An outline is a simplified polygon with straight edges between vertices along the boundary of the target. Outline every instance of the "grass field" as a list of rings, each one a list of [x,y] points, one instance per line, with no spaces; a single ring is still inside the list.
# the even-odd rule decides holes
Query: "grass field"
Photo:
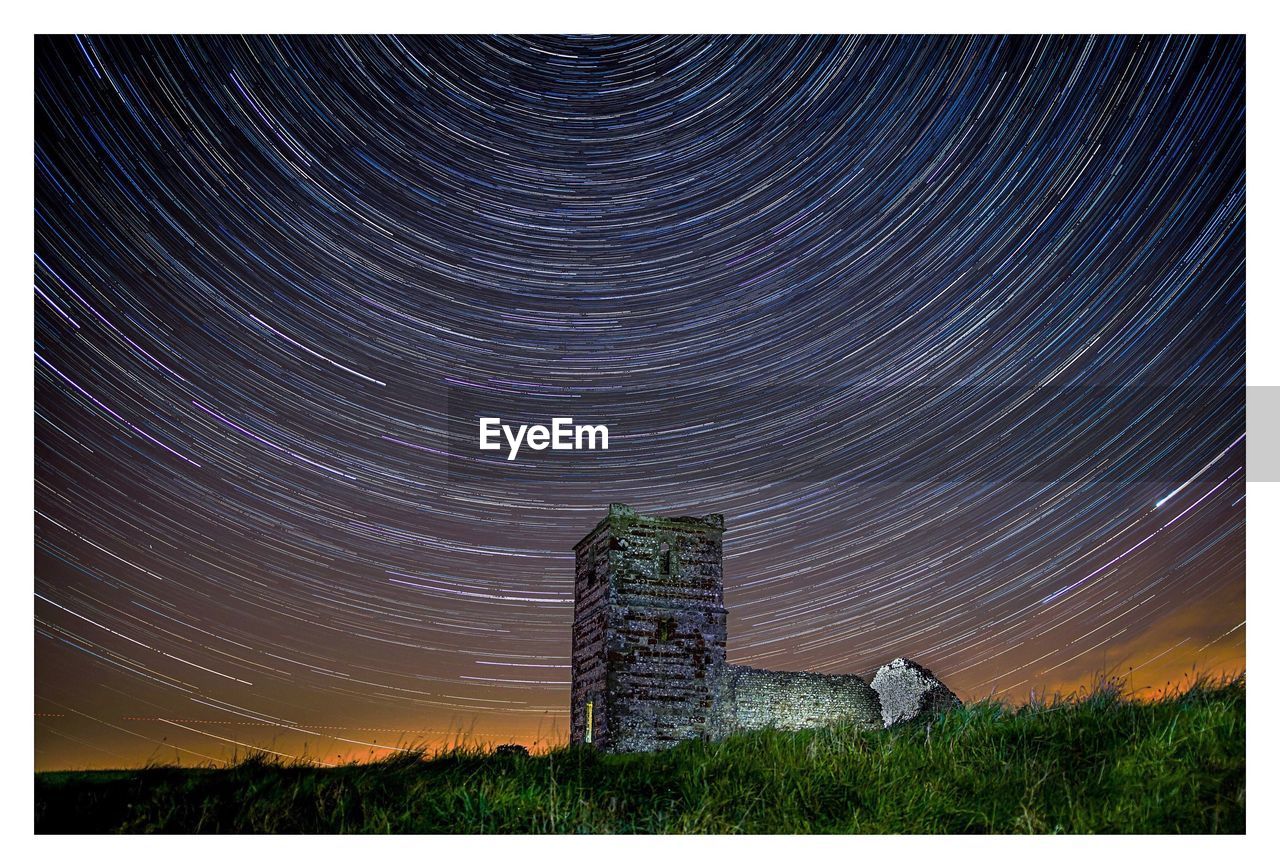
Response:
[[[460,748],[431,757],[411,753],[387,762],[329,768],[277,763],[257,756],[226,769],[158,767],[130,771],[41,773],[35,778],[36,832],[275,833],[1241,833],[1245,826],[1245,685],[1243,676],[1227,682],[1201,682],[1182,694],[1151,702],[1126,701],[1115,688],[1100,688],[1084,698],[1015,708],[985,702],[948,713],[932,723],[867,734],[839,728],[797,733],[757,732],[714,743],[691,742],[659,754],[604,756],[587,749],[562,749],[538,756],[498,755]]]

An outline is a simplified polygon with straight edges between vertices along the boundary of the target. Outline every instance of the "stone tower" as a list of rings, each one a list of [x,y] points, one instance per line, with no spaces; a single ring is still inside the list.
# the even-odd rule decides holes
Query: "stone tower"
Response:
[[[622,504],[612,504],[606,517],[575,546],[576,564],[572,660],[571,743],[587,743],[610,752],[654,750],[713,733],[719,684],[725,664],[727,615],[723,603],[722,549],[723,517],[717,514],[700,517],[645,516]]]

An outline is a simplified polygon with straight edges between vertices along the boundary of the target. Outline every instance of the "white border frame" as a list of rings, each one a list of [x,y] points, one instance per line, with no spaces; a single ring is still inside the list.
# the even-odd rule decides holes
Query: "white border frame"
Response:
[[[6,583],[4,642],[11,710],[3,718],[3,741],[11,750],[0,811],[6,836],[25,837],[30,854],[11,848],[9,857],[44,863],[122,861],[223,867],[228,857],[258,862],[345,864],[368,853],[444,864],[483,858],[558,867],[604,856],[623,866],[697,857],[748,865],[852,857],[860,861],[940,859],[959,864],[986,864],[991,857],[1033,857],[1046,864],[1074,864],[1084,857],[1111,862],[1158,858],[1164,864],[1239,860],[1250,841],[1240,837],[968,838],[723,838],[663,837],[616,841],[605,838],[444,838],[421,842],[410,838],[206,838],[197,845],[181,837],[33,837],[32,832],[33,657],[31,577],[33,573],[33,301],[26,288],[31,277],[34,114],[33,33],[413,32],[905,33],[1178,32],[1247,34],[1247,81],[1253,94],[1248,143],[1248,213],[1253,243],[1248,278],[1260,290],[1247,295],[1248,385],[1280,385],[1280,352],[1276,262],[1276,100],[1280,46],[1261,3],[1222,1],[1121,3],[1078,0],[1058,7],[1024,2],[961,3],[920,0],[909,4],[749,3],[650,0],[630,8],[599,2],[492,3],[479,6],[419,3],[254,2],[227,0],[199,7],[168,2],[73,2],[16,5],[8,11],[3,62],[10,134],[3,139],[11,192],[4,211],[5,262],[14,279],[2,322],[7,375],[1,380],[11,414],[2,430],[6,454],[3,532],[17,568]],[[1251,634],[1250,721],[1270,720],[1276,708],[1274,685],[1275,641],[1270,628],[1277,594],[1273,577],[1280,563],[1280,483],[1247,483],[1247,538],[1247,603],[1262,623]],[[1247,745],[1253,780],[1273,780],[1276,754],[1269,727]],[[1276,796],[1261,784],[1251,791],[1252,835],[1270,835]]]

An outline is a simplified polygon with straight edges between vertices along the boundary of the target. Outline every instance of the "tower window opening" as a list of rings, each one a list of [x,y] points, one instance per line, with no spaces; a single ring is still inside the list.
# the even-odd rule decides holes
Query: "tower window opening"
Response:
[[[669,543],[664,542],[659,545],[658,562],[659,575],[662,577],[670,577],[673,571],[673,554]]]
[[[669,641],[674,637],[676,629],[676,623],[674,618],[666,618],[658,622],[656,633],[656,640],[661,643]]]

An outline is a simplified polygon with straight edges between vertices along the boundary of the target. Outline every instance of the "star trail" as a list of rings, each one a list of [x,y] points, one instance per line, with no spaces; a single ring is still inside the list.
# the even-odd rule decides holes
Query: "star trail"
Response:
[[[730,662],[862,675],[897,655],[920,659],[966,699],[1069,690],[1105,671],[1153,693],[1194,674],[1244,670],[1244,38],[1234,37],[78,37],[37,37],[35,79],[35,757],[37,769],[222,762],[251,748],[334,763],[462,740],[550,745],[566,741],[574,545],[614,501],[666,514],[724,513]],[[609,451],[483,455],[475,448],[478,413],[526,424],[562,415],[610,426]]]

